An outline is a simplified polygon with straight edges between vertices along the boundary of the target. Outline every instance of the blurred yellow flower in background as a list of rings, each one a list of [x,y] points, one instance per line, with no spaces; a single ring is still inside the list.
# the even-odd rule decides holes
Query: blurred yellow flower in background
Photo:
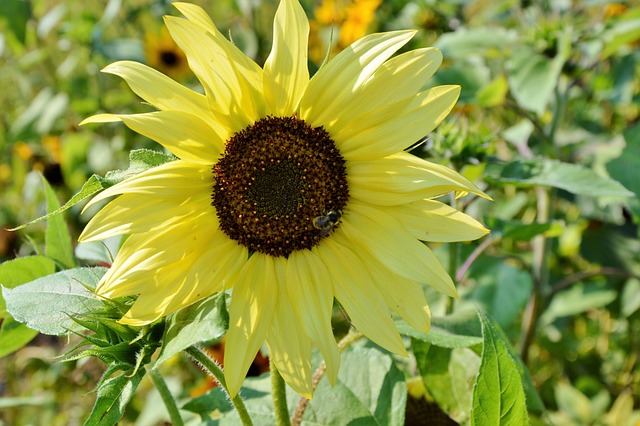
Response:
[[[375,12],[381,4],[381,0],[324,0],[314,10],[315,19],[311,21],[310,52],[310,59],[318,65],[324,60],[328,49],[335,53],[342,50],[367,34],[375,20]]]
[[[148,32],[145,37],[144,45],[146,61],[147,65],[177,80],[182,80],[191,75],[191,70],[184,52],[179,48],[164,26],[161,30],[154,32]]]

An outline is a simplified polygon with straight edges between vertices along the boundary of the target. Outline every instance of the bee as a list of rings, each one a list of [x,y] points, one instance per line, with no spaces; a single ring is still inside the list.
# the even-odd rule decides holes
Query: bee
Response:
[[[320,236],[323,237],[327,235],[331,230],[339,221],[342,214],[338,211],[331,210],[324,215],[313,218],[313,223],[314,227],[321,230]]]

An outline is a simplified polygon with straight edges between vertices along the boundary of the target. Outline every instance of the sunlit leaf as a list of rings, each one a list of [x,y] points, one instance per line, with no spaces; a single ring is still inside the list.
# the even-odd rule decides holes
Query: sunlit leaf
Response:
[[[558,318],[575,315],[589,310],[603,307],[614,301],[618,295],[617,291],[604,285],[604,283],[597,283],[593,282],[587,283],[577,282],[569,288],[555,295],[552,300],[550,305],[545,311],[541,318],[543,323],[549,323]]]
[[[12,289],[6,287],[2,287],[2,293],[6,303],[8,312],[18,321],[44,334],[63,335],[77,324],[69,317],[89,312],[102,306],[102,302],[87,288],[94,288],[99,280],[106,272],[106,268],[77,268],[60,272],[40,278]]]
[[[62,215],[53,215],[48,219],[45,237],[45,252],[48,257],[58,262],[65,268],[73,268],[76,264],[70,235]],[[48,215],[61,207],[55,193],[45,178],[41,177],[45,188],[45,195]]]
[[[171,161],[175,160],[175,157],[156,151],[144,149],[140,149],[131,151],[129,157],[130,165],[127,170],[118,170],[107,172],[104,178],[94,174],[89,179],[83,186],[80,191],[73,196],[67,203],[44,216],[12,229],[12,231],[19,230],[43,220],[48,219],[65,211],[82,201],[96,194],[101,191],[141,172],[165,163]]]
[[[437,41],[435,45],[441,50],[446,58],[459,58],[463,59],[471,55],[484,55],[490,50],[502,52],[506,52],[514,45],[517,40],[517,32],[497,27],[480,27],[471,29],[462,28],[457,31],[443,34]]]
[[[23,324],[17,322],[9,317],[3,319],[0,330],[0,358],[12,353],[29,343],[33,338],[39,334],[38,331],[29,328]]]
[[[368,348],[355,348],[342,353],[341,364],[336,385],[332,389],[327,379],[322,380],[316,390],[303,419],[311,424],[346,424],[358,422],[362,424],[403,425],[404,421],[407,394],[406,385],[403,375],[395,365],[391,357],[376,350]]]
[[[104,381],[97,390],[97,398],[90,415],[83,425],[88,426],[111,426],[117,424],[123,415],[126,407],[133,396],[145,373],[145,369],[140,369],[136,374],[130,377],[125,374],[110,378]]]
[[[478,313],[482,323],[483,337],[483,345],[481,362],[473,393],[473,408],[471,414],[471,425],[512,425],[516,426],[528,424],[528,416],[525,401],[525,395],[522,381],[515,362],[508,350],[507,345],[490,320],[484,313]]]
[[[564,61],[560,57],[553,60],[546,57],[525,46],[521,46],[513,52],[506,64],[507,68],[509,84],[512,93],[519,105],[526,109],[534,112],[539,115],[543,112],[550,100],[557,83]]]
[[[495,184],[510,184],[523,187],[544,186],[559,188],[574,194],[596,197],[630,197],[635,195],[617,181],[610,178],[599,175],[592,170],[582,165],[566,163],[555,160],[543,158],[533,158],[531,159],[520,159],[504,164],[493,163],[488,166],[486,179]]]
[[[502,105],[508,92],[508,82],[504,75],[500,75],[487,85],[480,89],[476,94],[476,100],[477,104],[483,107],[492,107]]]
[[[41,277],[55,273],[55,263],[50,259],[43,256],[28,256],[17,258],[0,264],[0,285],[6,288],[13,288]],[[5,311],[5,304],[4,299],[0,296],[0,315]]]
[[[164,345],[154,368],[158,366],[179,352],[194,344],[219,338],[227,331],[229,315],[226,309],[225,294],[221,293],[184,308],[168,318],[163,339]]]

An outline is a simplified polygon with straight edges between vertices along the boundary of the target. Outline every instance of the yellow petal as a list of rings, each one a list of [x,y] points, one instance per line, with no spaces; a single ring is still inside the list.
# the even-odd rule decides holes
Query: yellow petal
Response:
[[[437,48],[423,48],[407,52],[390,59],[380,66],[361,88],[357,93],[347,100],[338,120],[335,125],[334,130],[338,133],[343,126],[347,126],[351,124],[356,124],[355,118],[381,107],[414,97],[435,72],[442,62],[442,55]]]
[[[353,161],[347,162],[347,177],[351,197],[370,203],[380,205],[395,205],[413,202],[421,199],[437,197],[452,191],[464,191],[472,193],[484,198],[490,198],[460,174],[444,166],[429,162],[405,152],[401,152],[378,160],[364,161]]]
[[[314,126],[324,126],[326,130],[332,133],[331,125],[336,121],[344,109],[345,104],[351,97],[385,61],[413,37],[416,31],[394,31],[368,35],[357,41],[340,53],[313,76],[301,101],[300,110],[300,117]]]
[[[309,26],[308,20],[302,7],[297,0],[281,0],[275,16],[273,35],[273,45],[272,50],[264,65],[264,90],[269,114],[280,116],[291,116],[296,110],[309,81],[309,75],[307,61],[308,48]]]
[[[423,241],[441,242],[472,241],[485,235],[490,231],[473,218],[445,204],[435,200],[424,199],[408,204],[379,207],[380,210],[394,217],[416,238]]]
[[[201,7],[194,4],[182,2],[174,2],[170,3],[175,7],[188,19],[193,22],[198,24],[208,31],[212,33],[218,32],[215,25],[208,14]]]
[[[306,250],[302,251],[295,251],[289,254],[286,277],[288,298],[299,320],[294,323],[300,323],[305,332],[318,347],[323,355],[327,369],[327,373],[331,386],[335,384],[339,368],[340,354],[333,333],[331,322],[333,306],[333,288],[330,275],[322,262],[333,263],[333,259],[320,259],[314,251]]]
[[[278,298],[271,328],[267,335],[267,340],[269,348],[271,361],[274,363],[287,384],[299,394],[311,400],[313,391],[311,377],[311,340],[304,332],[302,328],[297,326],[299,321],[294,312],[293,306],[294,302],[287,297],[285,278],[285,271],[287,267],[287,259],[280,257],[274,259],[276,272],[276,281],[272,284],[278,287]]]
[[[397,220],[376,208],[357,201],[353,200],[348,205],[349,211],[344,214],[340,228],[348,238],[351,245],[367,251],[393,272],[401,276],[417,282],[422,282],[451,297],[457,297],[457,292],[451,279],[431,250],[408,233]]]
[[[336,242],[333,236],[322,241],[318,248],[318,254],[321,259],[333,259],[332,263],[326,265],[334,285],[334,289],[336,298],[347,312],[354,326],[374,342],[390,351],[403,356],[408,356],[406,350],[388,309],[380,293],[372,283],[373,279],[366,267],[350,249]]]
[[[409,100],[403,100],[382,106],[357,117],[341,129],[335,131],[333,137],[346,160],[374,159],[388,156],[399,152],[416,142],[433,130],[449,113],[455,104],[459,96],[460,86],[439,86],[420,93]]]
[[[271,327],[276,305],[279,299],[278,288],[275,284],[276,276],[273,257],[259,253],[254,253],[249,259],[240,273],[233,291],[229,311],[229,329],[226,335],[225,348],[225,377],[229,393],[232,399],[239,392],[248,370],[259,348],[265,340],[267,333]]]
[[[106,66],[102,71],[122,77],[134,92],[143,99],[160,110],[182,111],[202,118],[212,116],[206,97],[183,86],[156,70],[140,63],[129,61],[119,61]]]
[[[112,236],[161,230],[175,223],[197,217],[208,212],[215,217],[215,211],[210,204],[210,194],[186,194],[180,205],[176,205],[175,201],[159,199],[138,194],[124,194],[109,203],[98,212],[88,223],[79,238],[82,242],[101,240]]]
[[[392,272],[375,262],[368,262],[367,267],[371,270],[371,275],[377,278],[374,282],[383,299],[389,308],[396,313],[410,325],[419,331],[428,332],[430,328],[430,320],[431,316],[429,307],[423,290],[420,284],[402,277]]]
[[[212,192],[213,179],[210,165],[205,166],[177,160],[150,169],[133,176],[115,185],[108,188],[97,195],[83,208],[83,212],[96,203],[112,196],[128,193],[133,194],[142,194],[166,200],[175,199],[176,204],[180,204],[187,194],[208,193]]]
[[[185,52],[190,66],[204,87],[211,109],[219,113],[226,120],[225,125],[234,133],[241,130],[265,115],[265,105],[263,91],[262,69],[254,62],[249,59],[235,46],[231,43],[214,27],[215,32],[208,30],[199,24],[180,18],[166,16],[165,20],[168,30],[178,46]]]
[[[185,160],[199,164],[215,164],[220,154],[224,149],[225,140],[215,133],[214,129],[198,117],[188,113],[179,111],[160,111],[156,112],[126,115],[122,114],[101,114],[90,117],[79,124],[99,123],[121,121],[134,131],[158,142],[175,155]]]
[[[167,307],[172,300],[172,296],[184,289],[183,281],[184,277],[179,268],[164,268],[157,271],[158,273],[151,277],[151,283],[156,289],[149,289],[140,295],[136,300],[130,309],[119,321],[121,323],[136,326],[140,326],[148,324],[162,317],[167,311]],[[160,291],[162,284],[158,281],[160,276],[174,287],[171,292]]]

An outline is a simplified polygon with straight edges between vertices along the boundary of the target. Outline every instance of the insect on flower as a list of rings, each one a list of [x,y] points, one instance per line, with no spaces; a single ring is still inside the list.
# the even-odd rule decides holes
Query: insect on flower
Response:
[[[337,224],[341,217],[342,213],[338,211],[331,210],[324,215],[322,215],[314,218],[313,223],[314,227],[321,230],[320,236],[322,237],[326,236],[331,230]]]

